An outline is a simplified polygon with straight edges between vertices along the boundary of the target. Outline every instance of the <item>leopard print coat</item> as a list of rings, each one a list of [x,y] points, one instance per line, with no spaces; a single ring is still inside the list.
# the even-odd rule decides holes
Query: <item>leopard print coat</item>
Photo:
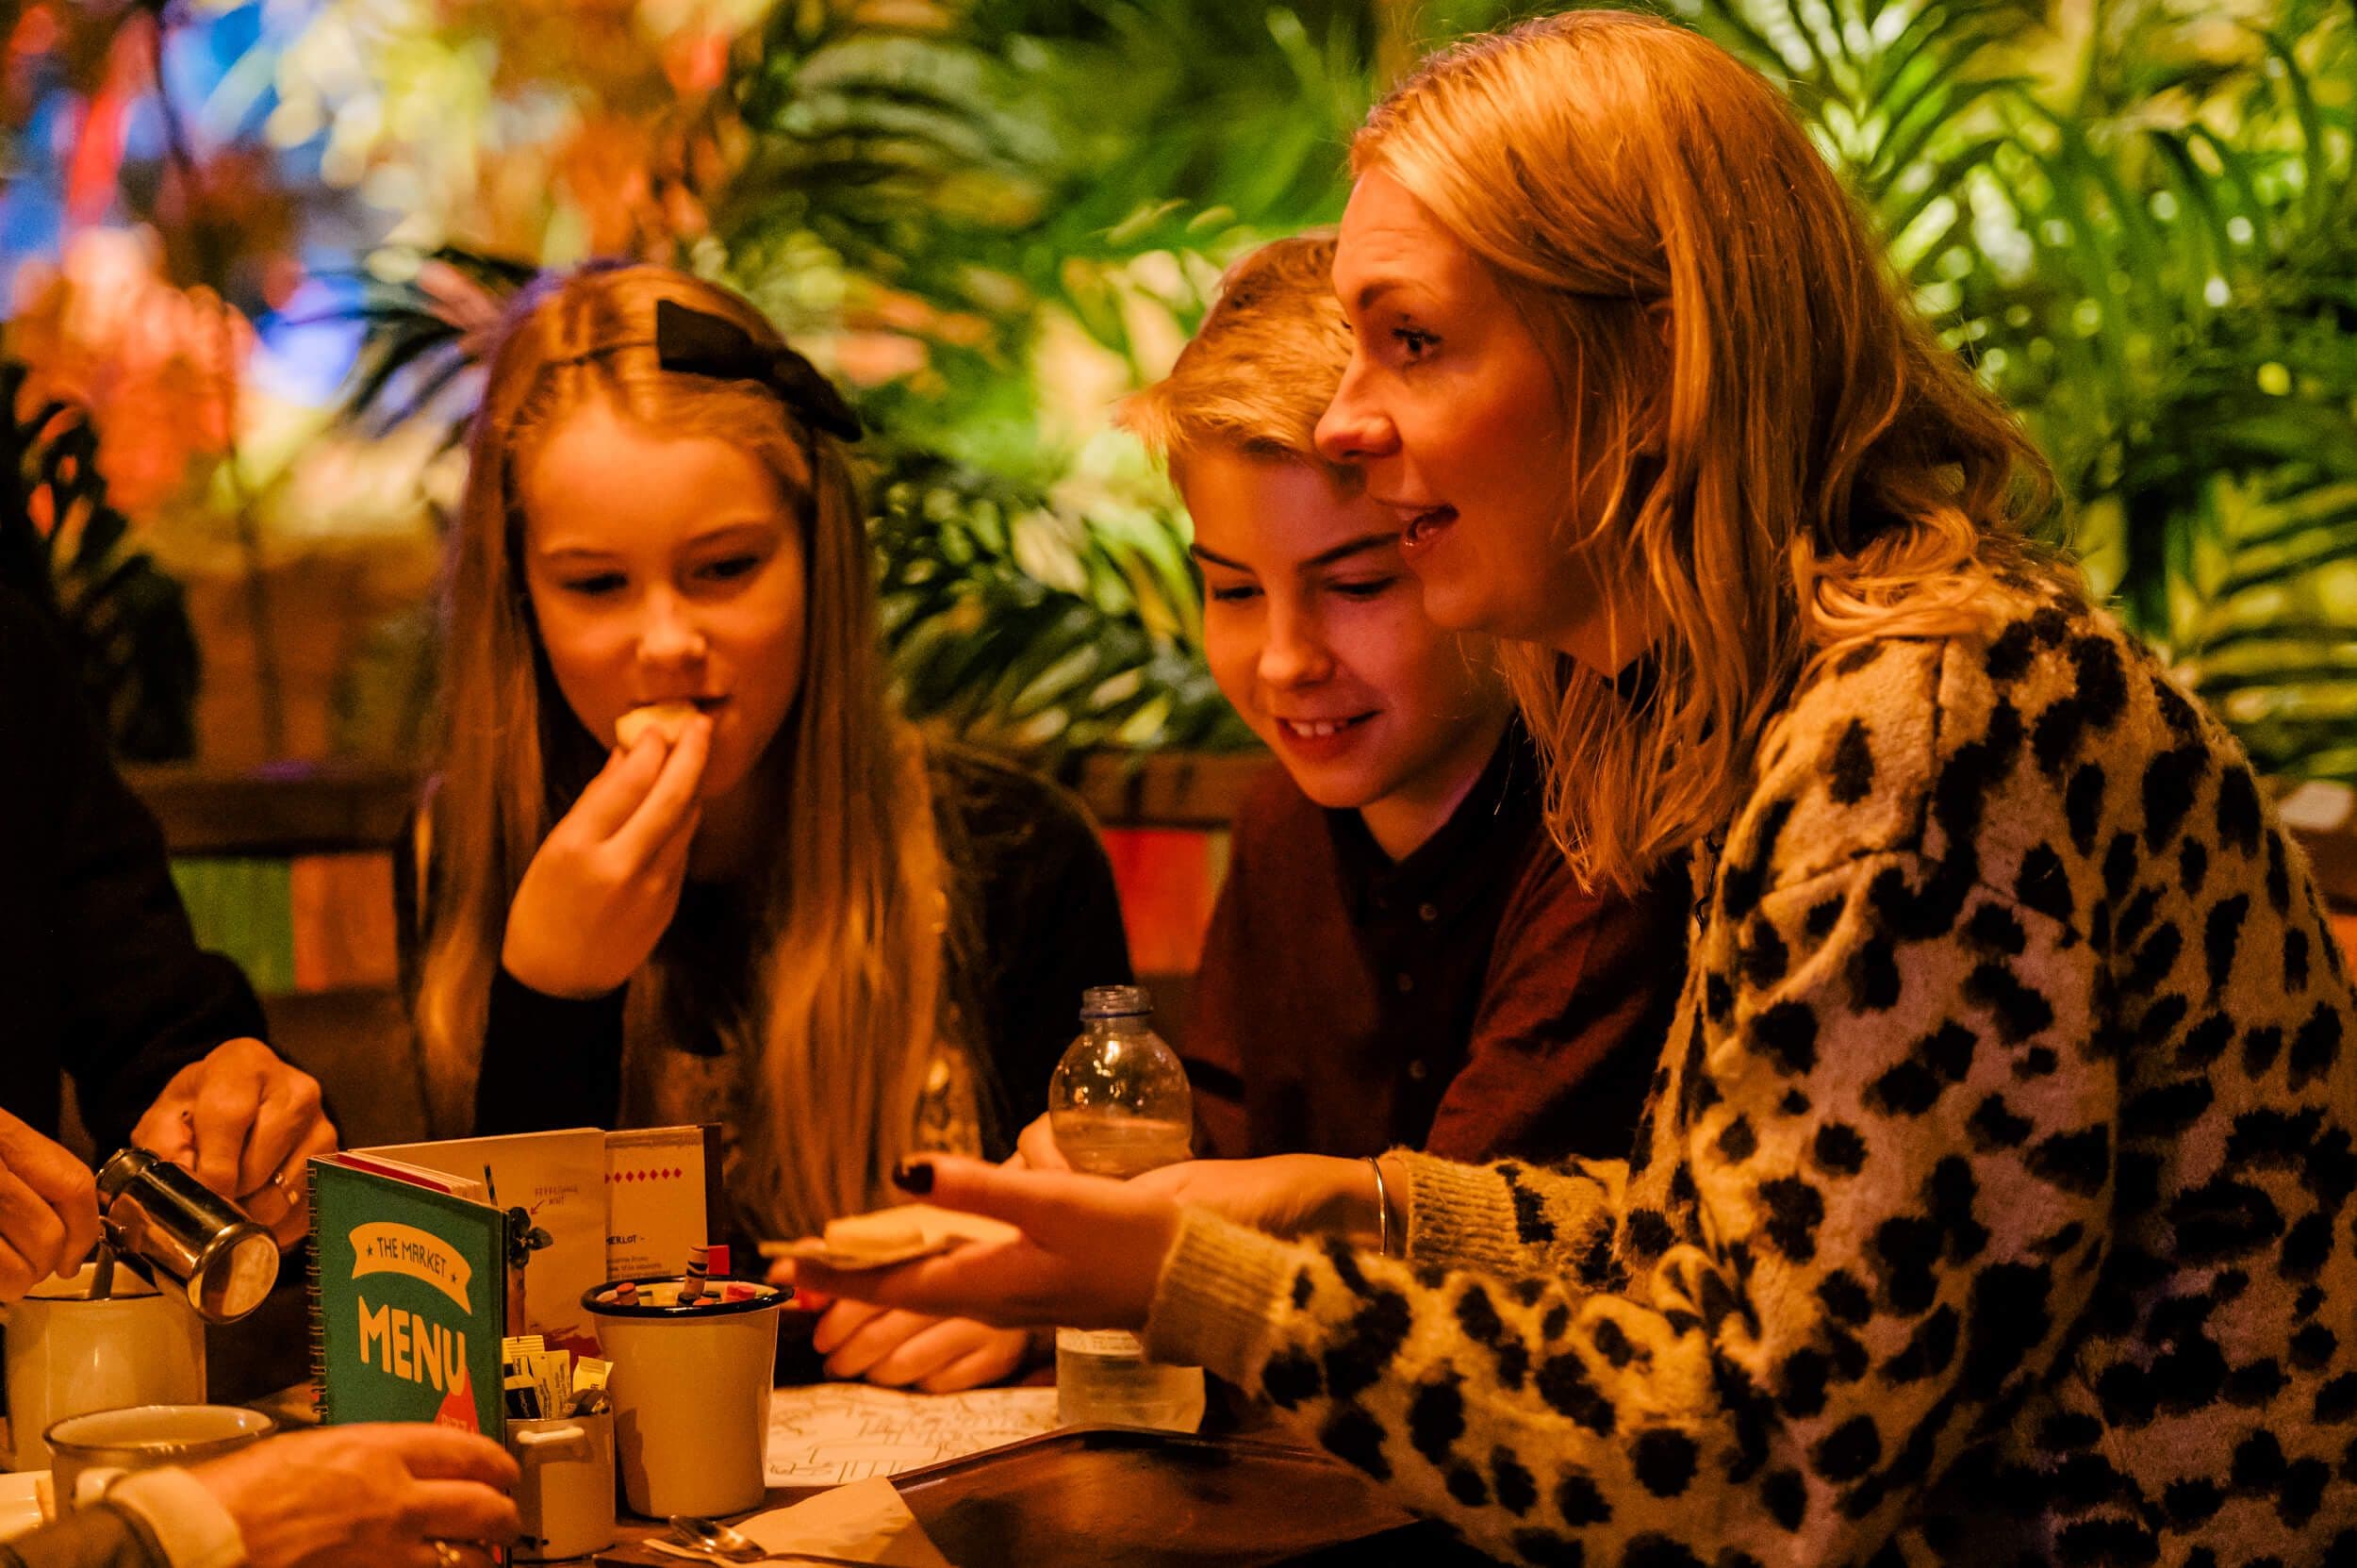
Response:
[[[1552,1169],[1459,1166],[1414,1156],[1409,1262],[1281,1242],[1190,1213],[1146,1330],[1154,1355],[1203,1363],[1291,1411],[1324,1444],[1493,1553],[1529,1564],[2292,1563],[2357,1560],[2357,1258],[2347,1201],[2357,1180],[2351,983],[2307,875],[2234,743],[2115,623],[2073,599],[2034,589],[1987,637],[1887,640],[1844,656],[1793,698],[1719,853],[1700,853],[1689,981],[1631,1160]]]

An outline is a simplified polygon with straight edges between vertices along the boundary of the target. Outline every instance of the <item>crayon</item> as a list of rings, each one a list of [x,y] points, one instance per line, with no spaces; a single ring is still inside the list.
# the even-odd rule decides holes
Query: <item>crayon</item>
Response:
[[[690,1249],[684,1276],[679,1290],[678,1300],[683,1305],[693,1303],[701,1297],[704,1293],[709,1267],[707,1250],[701,1246]]]

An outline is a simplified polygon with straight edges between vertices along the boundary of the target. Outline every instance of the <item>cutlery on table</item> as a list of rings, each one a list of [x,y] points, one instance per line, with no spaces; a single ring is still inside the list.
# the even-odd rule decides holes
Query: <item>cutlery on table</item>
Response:
[[[681,1546],[717,1561],[750,1563],[766,1562],[819,1564],[824,1568],[874,1568],[867,1560],[790,1550],[771,1551],[725,1524],[700,1516],[679,1515],[668,1518],[670,1536],[661,1540],[666,1546]]]

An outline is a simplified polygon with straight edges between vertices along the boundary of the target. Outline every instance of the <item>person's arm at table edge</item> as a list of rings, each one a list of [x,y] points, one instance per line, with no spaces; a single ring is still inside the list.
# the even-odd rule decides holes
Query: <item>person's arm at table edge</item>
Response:
[[[250,986],[234,963],[199,947],[171,872],[161,829],[119,774],[60,646],[29,602],[11,594],[0,610],[8,675],[3,697],[10,711],[0,732],[49,736],[53,758],[39,775],[49,798],[41,822],[21,827],[58,834],[58,883],[45,894],[53,901],[50,919],[65,935],[59,945],[65,1037],[74,1043],[63,1065],[74,1079],[83,1120],[103,1153],[117,1147],[174,1074],[231,1038],[267,1036],[264,1016]]]
[[[103,1505],[78,1510],[0,1544],[0,1568],[175,1568],[149,1531],[124,1510]]]
[[[138,1473],[117,1483],[103,1499],[68,1511],[63,1517],[0,1544],[0,1568],[236,1568],[247,1561],[242,1538],[227,1508],[186,1470],[169,1467]]]
[[[501,968],[495,969],[489,993],[483,1051],[476,1084],[474,1131],[487,1134],[611,1125],[619,1113],[624,987],[596,998],[575,999],[536,991]],[[424,868],[429,887],[420,888],[418,847],[432,807],[430,788],[426,802],[405,825],[393,855],[393,886],[397,940],[404,1003],[414,1020],[418,1015],[418,988],[424,963],[423,899],[430,897],[431,867]]]

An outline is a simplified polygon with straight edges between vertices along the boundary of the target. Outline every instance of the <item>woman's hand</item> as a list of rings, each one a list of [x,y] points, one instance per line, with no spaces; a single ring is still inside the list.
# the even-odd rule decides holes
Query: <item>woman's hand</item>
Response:
[[[1021,1329],[997,1329],[970,1318],[938,1316],[850,1300],[835,1300],[822,1313],[813,1334],[814,1348],[826,1357],[825,1369],[830,1378],[864,1380],[883,1387],[914,1387],[928,1393],[950,1393],[999,1382],[1020,1369],[1030,1346],[1031,1334]]]
[[[711,742],[711,721],[700,714],[672,746],[652,731],[627,751],[617,751],[536,851],[510,905],[501,964],[518,982],[550,995],[579,999],[599,996],[620,985],[645,963],[675,914],[700,815],[697,797]]]
[[[1178,1233],[1178,1205],[1168,1197],[1105,1178],[997,1166],[968,1159],[935,1155],[906,1164],[894,1178],[903,1188],[945,1208],[989,1215],[1014,1225],[1023,1233],[1007,1241],[966,1244],[948,1253],[877,1270],[832,1270],[806,1259],[796,1265],[797,1287],[824,1295],[921,1313],[967,1316],[997,1325],[1139,1329],[1145,1322],[1165,1260]]]
[[[1035,1118],[1021,1131],[1014,1152],[1004,1164],[1010,1167],[1060,1171],[1072,1169],[1055,1141],[1050,1114],[1043,1114]]]
[[[767,1282],[793,1292],[791,1306],[820,1315],[813,1330],[813,1348],[827,1358],[823,1368],[830,1377],[848,1380],[858,1378],[884,1387],[915,1387],[929,1393],[951,1393],[1002,1381],[1023,1366],[1032,1336],[1024,1329],[999,1329],[967,1318],[940,1316],[884,1308],[864,1301],[835,1300],[797,1280],[801,1265],[788,1259],[772,1263]]]
[[[1378,1233],[1374,1180],[1364,1161],[1310,1155],[1285,1155],[1248,1160],[1200,1160],[1163,1166],[1131,1179],[1131,1186],[1212,1211],[1226,1219],[1283,1237],[1337,1232],[1372,1241]],[[1023,1129],[1008,1165],[1038,1171],[1070,1170],[1055,1141],[1050,1117],[1042,1114]]]
[[[521,1523],[510,1494],[519,1477],[516,1463],[499,1444],[478,1436],[427,1424],[362,1424],[285,1434],[194,1467],[190,1473],[219,1498],[236,1521],[253,1568],[324,1568],[359,1562],[395,1568],[435,1568],[453,1560],[433,1543],[504,1543],[518,1535]],[[489,1563],[488,1554],[469,1545],[455,1554],[462,1563]]]
[[[1179,1204],[1204,1207],[1233,1222],[1282,1237],[1333,1233],[1372,1240],[1378,1234],[1374,1177],[1365,1161],[1300,1154],[1252,1159],[1191,1161],[1154,1169],[1130,1179],[1129,1187],[1167,1197]]]

